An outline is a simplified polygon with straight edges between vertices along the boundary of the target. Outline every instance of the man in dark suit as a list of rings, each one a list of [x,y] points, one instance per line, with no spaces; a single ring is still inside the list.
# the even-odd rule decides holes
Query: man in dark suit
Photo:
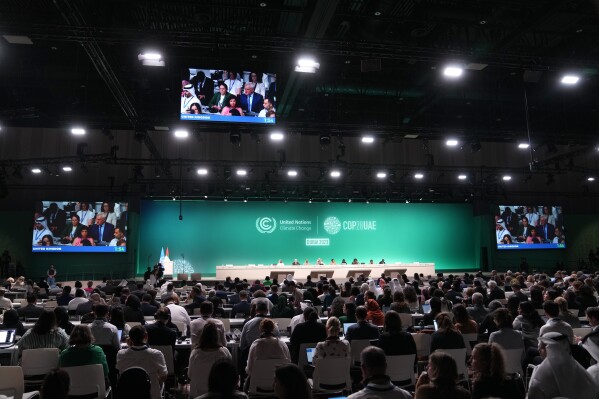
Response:
[[[507,229],[510,233],[510,236],[514,237],[514,233],[518,227],[518,216],[512,212],[511,208],[510,207],[506,207],[504,211],[501,215],[501,218],[505,223]]]
[[[249,302],[248,301],[248,292],[244,290],[242,290],[239,294],[240,301],[232,307],[231,316],[233,317],[238,314],[242,314],[246,315],[246,316],[250,314],[250,310],[251,306]]]
[[[142,300],[140,308],[144,316],[151,316],[155,315],[156,311],[159,308],[151,304],[152,298],[153,297],[149,294],[145,294],[142,298]]]
[[[143,289],[144,285],[143,283],[137,283],[136,286],[137,289],[135,291],[131,292],[131,294],[136,295],[140,300],[140,301],[142,300],[144,295],[146,295],[146,291]]]
[[[488,299],[489,302],[496,299],[505,299],[505,293],[497,284],[493,279],[488,282],[488,286],[490,291]]]
[[[291,357],[293,362],[297,363],[300,355],[299,350],[301,344],[308,343],[315,343],[325,341],[327,336],[326,327],[319,320],[317,312],[311,307],[306,307],[303,312],[305,322],[299,324],[294,328],[290,338],[290,342],[291,346],[290,351]]]
[[[17,309],[19,317],[24,318],[39,318],[44,311],[43,307],[36,307],[37,298],[35,295],[30,293],[31,294],[27,294],[26,301],[27,299],[27,305],[23,307]]]
[[[177,333],[172,329],[166,326],[169,320],[170,314],[168,310],[164,308],[160,308],[155,315],[156,322],[145,326],[148,336],[148,345],[153,346],[172,346],[174,352]]]
[[[54,236],[58,236],[64,229],[66,225],[66,212],[63,210],[58,208],[58,205],[55,203],[51,203],[49,207],[42,213],[46,218],[48,222],[48,227],[52,232]]]
[[[379,336],[379,329],[374,325],[366,321],[367,315],[367,310],[365,306],[357,306],[355,313],[357,323],[349,327],[345,336],[345,339],[349,341],[356,340],[377,339]]]
[[[241,107],[245,113],[251,112],[257,114],[262,110],[263,106],[263,96],[259,94],[254,92],[254,87],[252,83],[247,83],[244,88],[244,94],[241,95]]]
[[[106,222],[106,216],[102,213],[98,213],[96,216],[96,223],[90,229],[90,236],[96,241],[106,242],[110,242],[114,237],[114,225]]]
[[[210,101],[214,95],[214,81],[211,79],[206,77],[204,71],[199,71],[191,80],[195,90],[196,95],[200,101],[202,105],[207,106]]]
[[[548,242],[552,241],[555,236],[555,228],[553,225],[548,223],[545,215],[540,215],[539,225],[536,230],[538,235],[542,238],[543,241],[548,241]]]

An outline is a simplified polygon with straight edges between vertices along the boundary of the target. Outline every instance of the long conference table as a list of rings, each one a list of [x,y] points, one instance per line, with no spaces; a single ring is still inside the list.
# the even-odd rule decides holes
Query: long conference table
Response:
[[[412,277],[414,273],[421,273],[426,276],[435,274],[435,263],[416,263],[405,263],[342,265],[287,265],[283,266],[275,265],[224,265],[216,266],[216,280],[223,280],[227,277],[237,277],[250,280],[259,279],[263,279],[266,275],[281,281],[289,274],[293,274],[295,280],[304,281],[309,274],[313,279],[322,276],[326,276],[327,278],[344,279],[351,277],[355,277],[361,274],[377,278],[383,273],[388,276],[397,277],[397,274],[405,274]]]

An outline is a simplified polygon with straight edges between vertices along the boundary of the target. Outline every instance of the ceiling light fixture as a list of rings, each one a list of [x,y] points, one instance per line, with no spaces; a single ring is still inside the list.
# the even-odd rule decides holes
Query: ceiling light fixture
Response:
[[[300,58],[297,62],[295,69],[296,72],[305,73],[314,73],[320,68],[320,64],[313,59],[309,58]]]
[[[362,143],[364,143],[369,144],[374,142],[374,137],[370,136],[365,136],[361,138]]]
[[[236,171],[236,174],[239,176],[245,176],[247,175],[247,171],[243,169],[240,169]]]
[[[592,182],[595,181],[595,178],[591,176],[592,177],[588,177],[587,180],[588,181]]]
[[[423,179],[424,175],[421,173],[416,173],[414,176],[414,178],[419,179]]]
[[[72,134],[75,135],[84,135],[86,133],[85,129],[81,128],[72,128],[71,131]]]
[[[165,63],[163,59],[161,54],[157,52],[148,52],[144,53],[138,54],[138,60],[142,62],[142,65],[147,66],[151,66],[164,67]]]
[[[330,172],[330,176],[334,178],[337,178],[341,176],[341,175],[340,171],[336,170],[334,170]]]
[[[70,166],[66,166],[62,167],[62,170],[66,172],[70,172],[72,171],[72,167]]]
[[[518,146],[519,149],[525,149],[529,148],[529,144],[527,143],[519,143]]]
[[[177,130],[174,132],[174,136],[177,138],[186,138],[190,135],[189,134],[187,130]]]
[[[298,173],[296,170],[289,170],[287,173],[288,176],[292,177],[296,177]]]
[[[513,178],[509,175],[505,175],[501,178],[505,181],[509,181]]]
[[[460,174],[459,176],[458,174],[458,179],[461,180],[465,180],[467,179],[467,175],[465,174]]]
[[[387,173],[383,172],[378,172],[376,175],[377,178],[382,179],[386,178],[387,177]]]
[[[197,170],[197,174],[200,175],[206,175],[208,174],[208,170],[205,168],[198,168]]]
[[[41,169],[39,168],[33,168],[32,167],[31,172],[35,174],[39,174],[41,173]]]
[[[283,140],[284,136],[283,133],[279,132],[272,132],[270,135],[270,139],[274,141],[279,141]]]
[[[457,78],[462,76],[463,72],[463,68],[458,66],[446,66],[443,72],[444,76],[451,78]]]
[[[577,84],[580,79],[580,77],[576,75],[564,75],[561,80],[561,83],[567,85],[573,85]]]
[[[458,145],[458,140],[454,139],[449,139],[446,141],[446,145],[449,146],[454,147]]]

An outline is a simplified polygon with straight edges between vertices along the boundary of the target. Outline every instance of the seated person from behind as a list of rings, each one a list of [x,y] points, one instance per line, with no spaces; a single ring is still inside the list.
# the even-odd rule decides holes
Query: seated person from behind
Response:
[[[345,337],[348,341],[354,340],[375,339],[379,338],[379,332],[378,328],[374,325],[366,321],[368,312],[367,308],[364,306],[358,306],[355,312],[357,323],[348,327]]]
[[[30,293],[26,296],[27,305],[19,308],[17,310],[19,317],[24,318],[39,318],[44,311],[43,307],[36,307],[37,299],[36,294]]]
[[[458,349],[465,348],[465,343],[462,335],[455,327],[448,313],[441,313],[436,318],[438,330],[433,333],[431,337],[431,346],[430,351],[431,353],[438,349]]]

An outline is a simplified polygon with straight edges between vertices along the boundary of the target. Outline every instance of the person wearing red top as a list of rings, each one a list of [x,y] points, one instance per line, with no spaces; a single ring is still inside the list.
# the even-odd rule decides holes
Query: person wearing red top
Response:
[[[369,299],[367,302],[367,319],[371,321],[373,325],[380,326],[384,326],[384,314],[381,310],[377,302],[373,299]]]

